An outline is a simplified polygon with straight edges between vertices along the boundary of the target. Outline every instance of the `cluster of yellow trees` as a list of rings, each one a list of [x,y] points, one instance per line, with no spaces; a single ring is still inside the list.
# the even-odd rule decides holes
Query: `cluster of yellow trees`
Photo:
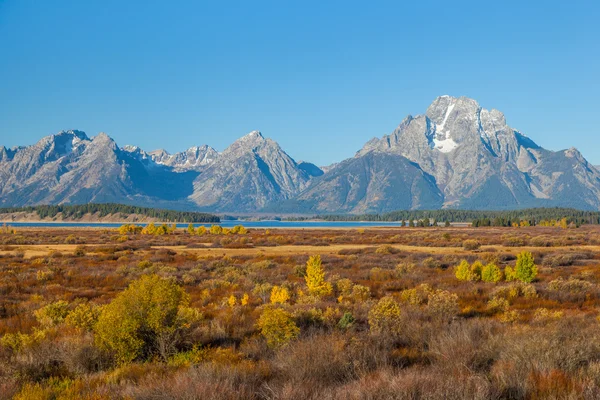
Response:
[[[569,224],[567,218],[563,218],[559,220],[552,219],[554,220],[542,220],[536,223],[537,226],[550,227],[559,227],[565,229],[569,228]],[[522,221],[512,223],[512,227],[528,227],[532,224],[527,220],[520,220]]]
[[[543,220],[537,223],[538,226],[551,227],[559,227],[564,229],[568,229],[569,225],[567,218],[563,218],[559,220]]]
[[[193,235],[197,235],[201,236],[208,233],[212,235],[221,235],[238,234],[242,235],[248,233],[247,229],[241,225],[237,225],[230,229],[223,227],[219,225],[213,225],[208,229],[203,225],[202,225],[196,229],[193,224],[189,224],[187,228],[188,234]]]
[[[122,235],[134,234],[153,235],[166,235],[174,233],[176,229],[176,224],[172,224],[171,226],[164,224],[157,226],[153,223],[150,223],[144,227],[138,225],[132,224],[128,224],[122,225],[119,229],[119,233]]]
[[[470,265],[465,259],[455,268],[455,275],[457,279],[464,281],[472,281],[497,282],[504,280],[509,281],[513,281],[517,280],[528,283],[532,282],[537,275],[538,271],[537,265],[535,265],[533,255],[529,252],[524,251],[517,256],[517,260],[515,268],[508,266],[505,267],[504,272],[493,262],[483,265],[479,260]]]
[[[175,223],[170,226],[164,224],[156,226],[154,223],[150,223],[144,227],[133,224],[125,224],[120,227],[118,232],[122,235],[134,234],[153,235],[166,235],[174,233],[177,228]],[[191,235],[203,235],[207,234],[216,235],[241,234],[247,234],[248,232],[244,226],[240,225],[235,226],[231,229],[223,227],[219,225],[213,225],[209,228],[207,228],[203,225],[196,229],[193,224],[189,224],[186,231]]]
[[[270,305],[264,308],[262,312],[257,325],[266,340],[268,345],[272,347],[279,347],[294,339],[299,335],[300,331],[293,319],[292,314],[283,307],[289,300],[291,296],[289,291],[286,287],[273,286],[271,290],[270,299]],[[317,298],[330,295],[334,292],[331,284],[325,280],[325,272],[322,265],[321,257],[318,255],[312,256],[307,260],[305,281],[308,294]],[[304,292],[300,292],[300,296],[304,296]]]

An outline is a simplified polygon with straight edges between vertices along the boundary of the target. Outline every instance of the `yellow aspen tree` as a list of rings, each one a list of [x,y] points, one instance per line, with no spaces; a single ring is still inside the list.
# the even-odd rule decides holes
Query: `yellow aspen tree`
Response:
[[[306,274],[305,278],[309,294],[316,296],[323,296],[330,295],[333,290],[332,285],[328,282],[325,281],[325,272],[323,268],[320,255],[316,255],[310,257],[307,263]]]

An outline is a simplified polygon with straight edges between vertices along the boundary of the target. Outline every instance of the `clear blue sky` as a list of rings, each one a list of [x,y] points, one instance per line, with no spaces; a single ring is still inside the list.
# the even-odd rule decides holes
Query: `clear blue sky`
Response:
[[[434,98],[443,94],[476,98],[483,107],[503,110],[510,124],[550,150],[578,147],[589,160],[600,165],[600,5],[591,1],[505,1],[487,2],[435,1],[389,2],[315,1],[138,1],[88,0],[64,1],[0,0],[0,143],[9,146],[31,144],[43,136],[65,129],[80,129],[92,136],[104,130],[121,145],[135,144],[149,151],[161,147],[173,152],[206,143],[220,150],[249,131],[258,130],[278,141],[291,156],[324,165],[352,156],[368,139],[391,132],[406,115],[423,113]]]

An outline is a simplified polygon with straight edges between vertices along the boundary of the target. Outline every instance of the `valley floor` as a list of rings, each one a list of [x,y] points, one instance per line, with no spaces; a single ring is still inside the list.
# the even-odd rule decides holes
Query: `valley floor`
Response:
[[[600,226],[585,226],[571,229],[543,227],[489,228],[263,229],[253,229],[241,234],[190,234],[183,229],[161,236],[126,233],[106,228],[4,228],[0,234],[0,399],[178,399],[493,399],[600,398]],[[534,264],[527,266],[528,255]]]

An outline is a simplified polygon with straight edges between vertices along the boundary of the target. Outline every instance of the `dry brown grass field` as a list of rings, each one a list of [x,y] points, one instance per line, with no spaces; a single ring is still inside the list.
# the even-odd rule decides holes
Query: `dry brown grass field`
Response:
[[[250,230],[239,234],[191,234],[183,228],[162,236],[121,232],[117,229],[65,228],[17,228],[0,232],[0,399],[582,399],[600,399],[600,227],[585,225],[579,228],[533,227],[511,228],[406,228]],[[534,259],[527,270],[528,254]]]

